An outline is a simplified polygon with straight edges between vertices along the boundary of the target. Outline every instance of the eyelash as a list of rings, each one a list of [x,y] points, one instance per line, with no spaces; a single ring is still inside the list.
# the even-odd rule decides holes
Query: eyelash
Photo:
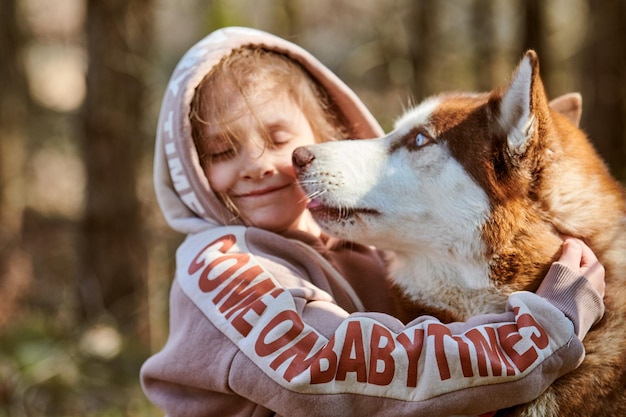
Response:
[[[281,130],[275,130],[270,133],[270,137],[272,138],[273,146],[279,147],[286,144],[291,140],[292,136],[290,132],[284,129],[279,129]]]
[[[237,150],[233,149],[229,149],[223,151],[211,154],[208,155],[211,160],[216,161],[228,159],[235,155]]]

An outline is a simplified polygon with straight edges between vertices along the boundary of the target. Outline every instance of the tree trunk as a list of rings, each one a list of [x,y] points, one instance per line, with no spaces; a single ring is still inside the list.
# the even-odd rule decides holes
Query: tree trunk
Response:
[[[523,2],[525,15],[523,30],[522,34],[523,38],[522,50],[519,55],[520,59],[527,49],[534,49],[538,55],[541,63],[541,70],[545,75],[549,72],[548,68],[549,62],[548,60],[550,55],[547,46],[546,9],[546,2],[543,0],[527,0]]]
[[[524,17],[521,35],[523,39],[518,56],[520,60],[527,50],[532,49],[537,53],[540,63],[540,70],[543,82],[549,95],[552,88],[553,55],[550,50],[548,40],[549,36],[548,23],[548,10],[549,2],[542,0],[527,0],[521,3],[524,10]]]
[[[86,205],[81,231],[79,287],[83,310],[88,320],[94,320],[108,312],[123,330],[135,330],[138,322],[136,312],[145,294],[147,263],[140,204],[136,190],[142,148],[146,139],[142,129],[145,105],[147,57],[152,37],[152,17],[151,0],[88,0],[86,28],[88,53],[87,93],[84,106],[82,148],[87,176]]]
[[[417,102],[434,92],[430,86],[430,80],[432,68],[435,64],[432,49],[436,43],[436,35],[439,5],[437,1],[433,0],[410,1],[410,9],[408,13],[408,19],[405,23],[407,28],[409,51],[409,57],[413,70],[413,86],[412,91]]]
[[[583,101],[584,105],[582,126],[589,135],[599,152],[607,162],[612,171],[621,181],[626,183],[626,48],[623,37],[626,24],[626,3],[622,0],[612,0],[600,1],[588,0],[592,18],[588,31],[589,40],[584,53]]]
[[[475,0],[472,8],[473,44],[475,49],[474,64],[474,71],[476,78],[476,91],[489,91],[494,87],[495,79],[495,68],[497,52],[497,45],[495,41],[495,34],[493,6],[492,0]]]
[[[26,131],[25,126],[28,108],[30,103],[23,65],[20,58],[24,42],[24,38],[18,27],[18,19],[15,0],[1,0],[0,5],[0,215],[0,327],[8,320],[19,304],[20,298],[27,289],[32,277],[28,268],[27,256],[22,247],[21,231],[25,192],[23,167],[25,158]]]

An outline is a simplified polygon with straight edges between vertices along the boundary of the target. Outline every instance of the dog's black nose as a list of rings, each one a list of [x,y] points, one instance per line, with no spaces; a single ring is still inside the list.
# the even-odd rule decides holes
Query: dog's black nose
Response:
[[[298,147],[293,151],[292,156],[292,163],[294,167],[297,172],[306,167],[310,165],[315,158],[314,154],[306,147]]]

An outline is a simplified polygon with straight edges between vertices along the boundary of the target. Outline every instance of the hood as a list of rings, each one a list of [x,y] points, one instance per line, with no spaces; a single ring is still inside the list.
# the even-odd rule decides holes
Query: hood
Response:
[[[170,79],[162,103],[157,129],[154,168],[154,183],[158,201],[167,222],[173,229],[186,234],[195,233],[218,226],[240,224],[211,190],[202,169],[193,143],[189,118],[190,104],[197,86],[211,69],[234,50],[244,46],[255,45],[285,54],[304,66],[309,72],[327,91],[351,125],[355,139],[372,138],[382,135],[381,127],[352,90],[308,52],[294,44],[267,33],[250,28],[231,27],[218,30],[205,37],[188,50],[176,67]]]

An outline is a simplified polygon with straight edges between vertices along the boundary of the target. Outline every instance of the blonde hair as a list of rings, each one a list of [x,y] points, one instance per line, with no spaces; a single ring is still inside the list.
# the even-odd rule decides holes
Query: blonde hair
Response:
[[[229,132],[229,124],[241,116],[243,112],[255,115],[255,108],[273,98],[285,93],[300,107],[310,125],[316,141],[321,142],[350,138],[351,129],[343,114],[324,88],[317,83],[304,67],[286,55],[254,46],[247,46],[235,50],[211,70],[196,88],[192,101],[189,115],[193,140],[202,166],[205,167],[212,162],[209,157],[203,153],[208,139],[203,137],[203,125],[219,126],[222,131]],[[234,91],[245,106],[235,109],[221,101]],[[229,210],[238,218],[240,214],[233,203],[224,195],[219,196]],[[225,135],[226,140],[235,141],[239,140],[234,135]],[[270,135],[268,131],[265,135],[266,145],[270,144]]]

